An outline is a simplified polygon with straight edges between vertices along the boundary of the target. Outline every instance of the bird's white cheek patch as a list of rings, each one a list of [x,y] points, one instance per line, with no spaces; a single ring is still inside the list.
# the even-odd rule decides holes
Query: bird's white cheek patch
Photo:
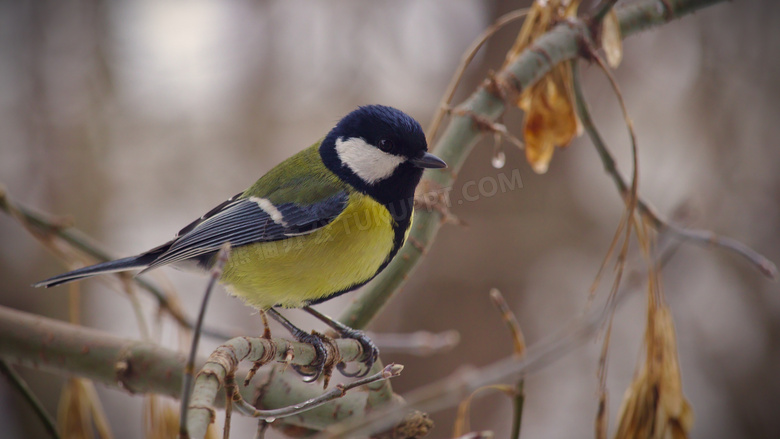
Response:
[[[360,138],[338,138],[336,141],[336,151],[342,163],[348,167],[359,177],[368,184],[374,183],[390,177],[398,166],[406,160],[404,158],[391,154],[386,153],[375,147],[370,145]]]

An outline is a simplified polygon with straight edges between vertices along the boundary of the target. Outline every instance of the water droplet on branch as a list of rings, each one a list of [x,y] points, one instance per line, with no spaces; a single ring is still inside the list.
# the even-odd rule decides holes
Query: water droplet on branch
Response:
[[[506,162],[506,158],[505,154],[503,150],[499,150],[495,152],[491,161],[492,166],[497,169],[500,169],[504,167]]]

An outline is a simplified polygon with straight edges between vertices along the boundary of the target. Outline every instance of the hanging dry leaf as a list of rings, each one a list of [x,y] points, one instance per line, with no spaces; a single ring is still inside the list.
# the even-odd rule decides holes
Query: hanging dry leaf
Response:
[[[573,97],[571,72],[568,63],[558,66],[523,94],[518,106],[526,112],[523,127],[526,157],[535,172],[542,174],[548,170],[549,164],[554,152],[555,147],[565,147],[581,132],[581,126],[576,114]]]
[[[94,438],[109,439],[113,437],[101,403],[91,381],[79,378],[72,378],[65,385],[59,402],[58,413],[58,428],[62,437],[77,439],[89,439]]]
[[[602,25],[602,33],[601,38],[602,48],[604,49],[608,65],[613,69],[618,67],[622,60],[623,49],[622,48],[622,39],[620,29],[620,24],[613,7],[604,18]]]
[[[146,397],[144,413],[145,435],[146,439],[160,439],[177,437],[179,433],[179,413],[168,404],[155,395],[150,395]]]
[[[647,350],[645,364],[625,393],[619,414],[619,423],[615,439],[645,439],[686,439],[693,423],[693,412],[683,393],[676,346],[676,339],[673,321],[669,309],[664,303],[657,307],[650,307],[649,312],[646,339]]]
[[[556,22],[567,17],[574,17],[581,0],[536,0],[530,8],[519,34],[512,47],[507,54],[504,67],[513,61],[518,56],[538,37],[547,31]]]
[[[548,170],[555,148],[568,146],[572,139],[580,134],[582,130],[575,111],[572,78],[568,62],[556,66],[544,77],[533,86],[523,91],[515,104],[526,113],[523,128],[527,160],[536,173],[544,173]],[[580,0],[536,0],[532,6],[517,39],[507,55],[505,65],[511,62],[537,38],[562,19],[575,16]]]

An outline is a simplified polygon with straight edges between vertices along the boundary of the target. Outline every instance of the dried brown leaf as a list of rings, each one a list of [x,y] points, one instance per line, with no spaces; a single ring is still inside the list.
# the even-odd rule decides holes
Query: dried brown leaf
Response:
[[[72,378],[65,385],[59,402],[58,413],[58,428],[62,437],[78,439],[91,439],[96,437],[102,439],[109,439],[113,438],[110,427],[97,394],[91,381],[79,378]]]
[[[531,6],[521,29],[512,47],[507,54],[504,65],[505,66],[513,61],[518,56],[538,37],[548,30],[559,20],[576,15],[580,0],[536,0]]]
[[[680,439],[687,438],[693,423],[693,412],[682,391],[682,385],[677,352],[674,325],[669,308],[663,303],[656,307],[650,307],[646,337],[647,351],[644,365],[627,390],[619,414],[619,423],[615,438],[620,439],[627,438]]]
[[[573,98],[571,73],[568,64],[563,64],[555,67],[552,71],[533,86],[524,92],[519,103],[520,108],[526,112],[523,129],[526,150],[526,157],[534,171],[541,174],[546,172],[553,154],[556,147],[566,147],[581,131],[581,125],[576,115]]]
[[[169,404],[161,400],[158,396],[150,395],[146,398],[144,411],[145,437],[149,439],[163,439],[177,437],[179,433],[179,415],[175,409]]]
[[[567,146],[581,131],[581,126],[576,114],[574,102],[572,78],[568,62],[555,67],[543,78],[531,87],[522,91],[515,104],[526,112],[523,129],[527,160],[536,173],[544,173],[548,170],[555,148]],[[580,1],[552,0],[543,1],[537,0],[532,6],[516,40],[506,57],[505,66],[512,61],[531,45],[533,41],[561,20],[575,15]]]

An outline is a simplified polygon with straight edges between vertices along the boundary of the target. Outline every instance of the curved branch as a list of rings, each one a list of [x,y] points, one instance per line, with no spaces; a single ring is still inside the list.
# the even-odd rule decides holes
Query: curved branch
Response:
[[[241,360],[266,364],[272,362],[288,362],[297,365],[310,365],[318,359],[313,347],[308,344],[280,339],[269,339],[254,337],[238,337],[228,341],[214,351],[201,369],[195,381],[192,397],[188,404],[187,428],[193,437],[203,437],[213,415],[214,402],[228,375],[234,375]],[[352,339],[337,339],[328,341],[332,346],[334,364],[342,361],[347,362],[354,361],[363,355],[359,341]],[[296,405],[304,400],[295,401]]]
[[[465,160],[483,134],[471,115],[475,114],[493,122],[506,110],[505,98],[529,87],[551,70],[558,63],[576,58],[580,49],[580,42],[585,38],[591,38],[590,31],[584,22],[575,20],[561,23],[539,38],[524,52],[492,78],[487,80],[464,102],[457,107],[449,124],[432,151],[448,163],[449,168],[425,175],[425,179],[419,188],[422,192],[439,191],[452,185]],[[359,329],[366,326],[411,273],[435,237],[444,219],[444,209],[418,209],[410,238],[394,259],[385,269],[341,316],[340,320],[349,326]],[[624,38],[652,26],[662,24],[723,0],[642,0],[615,8]]]
[[[365,418],[352,418],[347,422],[332,426],[316,438],[337,437],[367,437],[377,431],[381,431],[397,423],[410,408],[429,412],[433,412],[456,406],[461,401],[479,389],[484,387],[518,381],[527,374],[537,371],[566,355],[592,337],[602,328],[604,322],[633,292],[638,291],[647,279],[647,271],[636,270],[629,273],[614,297],[606,300],[604,305],[573,320],[563,328],[527,348],[522,358],[512,355],[480,368],[461,368],[451,375],[417,389],[404,396],[404,402],[375,411]],[[663,268],[675,253],[678,247],[678,243],[671,243],[663,249],[659,251],[655,266]]]
[[[37,239],[45,244],[54,239],[59,239],[73,248],[99,262],[105,262],[115,258],[103,250],[82,232],[66,222],[50,216],[36,212],[20,205],[11,202],[4,188],[0,184],[0,209],[16,220]],[[194,326],[190,320],[169,297],[166,293],[151,283],[140,277],[133,277],[132,281],[149,293],[156,299],[161,310],[167,313],[181,326],[192,330]],[[212,329],[206,328],[203,333],[216,338],[227,339],[233,337]]]
[[[126,390],[130,393],[156,393],[176,398],[180,396],[185,360],[185,355],[148,342],[126,339],[95,330],[0,306],[0,356],[10,363],[63,375],[78,375],[101,383],[109,387]],[[264,385],[238,386],[241,396],[262,408],[282,408],[317,397],[322,393],[321,386],[304,384],[296,374],[273,373],[273,368],[262,368],[254,379]],[[335,402],[325,404],[301,415],[275,421],[313,430],[322,430],[337,419],[344,419],[350,416],[364,416],[367,410],[365,392],[354,392]],[[311,345],[279,339],[265,340],[270,349],[284,353],[289,344],[296,353],[292,363],[305,365],[317,358]],[[359,357],[363,352],[357,340],[338,339],[333,341],[341,357],[347,360]],[[197,364],[202,365],[205,361],[201,359]]]
[[[27,402],[41,421],[45,429],[50,436],[55,439],[59,439],[60,437],[54,420],[45,409],[40,401],[35,395],[24,380],[10,365],[6,360],[0,358],[0,374],[4,375],[12,386],[18,391]]]

